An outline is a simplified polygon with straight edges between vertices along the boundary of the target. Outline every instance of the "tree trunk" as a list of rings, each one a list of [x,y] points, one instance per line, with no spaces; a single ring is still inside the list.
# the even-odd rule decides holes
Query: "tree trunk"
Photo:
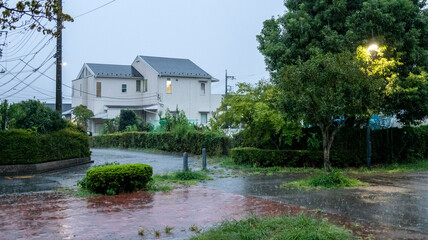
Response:
[[[330,136],[329,129],[328,131],[329,127],[324,127],[324,125],[320,124],[321,132],[322,132],[323,144],[323,149],[324,163],[324,167],[326,172],[330,172],[331,171],[330,152],[330,151],[334,138],[337,129],[333,130],[333,131]]]

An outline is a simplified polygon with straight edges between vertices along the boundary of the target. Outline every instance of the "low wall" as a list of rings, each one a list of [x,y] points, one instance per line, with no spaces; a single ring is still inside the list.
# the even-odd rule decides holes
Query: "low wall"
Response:
[[[55,170],[76,166],[91,163],[93,162],[89,156],[84,158],[77,158],[62,160],[46,162],[42,163],[30,164],[6,165],[0,165],[0,175],[15,175],[32,174],[45,172]]]

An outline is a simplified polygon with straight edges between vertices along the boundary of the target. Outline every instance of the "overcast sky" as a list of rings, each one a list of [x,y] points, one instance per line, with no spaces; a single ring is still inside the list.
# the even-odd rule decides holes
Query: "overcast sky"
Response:
[[[257,48],[256,35],[260,33],[264,20],[284,13],[285,9],[282,0],[218,0],[214,1],[200,0],[117,0],[63,0],[64,12],[74,17],[80,15],[110,2],[111,3],[97,10],[76,18],[74,23],[66,23],[63,33],[63,61],[67,63],[63,68],[63,83],[71,86],[71,80],[75,79],[84,63],[98,63],[130,65],[137,55],[144,55],[190,59],[221,82],[213,84],[213,93],[223,93],[225,69],[239,81],[255,83],[262,78],[268,78],[263,58]],[[29,98],[41,99],[47,102],[54,102],[55,82],[47,77],[55,78],[55,59],[51,58],[55,45],[55,39],[48,43],[49,37],[36,33],[20,32],[8,32],[8,37],[0,36],[0,43],[6,42],[6,46],[0,46],[3,50],[3,55],[0,61],[1,67],[6,71],[0,75],[0,100],[7,98],[12,101],[19,101]],[[71,89],[63,87],[64,102],[71,102]],[[40,71],[45,71],[45,75],[41,75]],[[38,71],[30,71],[39,67]]]

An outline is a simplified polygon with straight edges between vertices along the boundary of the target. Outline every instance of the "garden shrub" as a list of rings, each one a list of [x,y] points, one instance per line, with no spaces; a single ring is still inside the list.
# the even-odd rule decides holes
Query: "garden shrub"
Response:
[[[185,138],[177,137],[176,133],[168,132],[129,132],[103,135],[90,137],[90,143],[91,147],[102,148],[132,148],[155,149],[171,152],[187,152],[195,154],[201,154],[202,148],[207,148],[207,155],[215,155],[228,154],[232,143],[230,138],[217,133],[192,131],[186,134]]]
[[[143,189],[145,189],[147,184],[151,179],[153,172],[152,166],[149,165],[136,163],[137,164],[110,165],[97,167],[87,170],[85,178],[81,181],[79,183],[82,187],[92,192],[112,195],[127,192],[131,192]]]
[[[30,100],[10,105],[9,110],[8,108],[9,129],[33,129],[42,134],[60,130],[66,128],[66,121],[62,118],[60,113],[52,110],[39,101],[37,100]]]
[[[89,157],[91,153],[89,149],[88,138],[86,134],[72,128],[67,128],[59,131],[48,133],[50,134],[37,134],[34,130],[15,129],[4,131],[0,131],[0,165],[19,164],[24,164],[39,163],[57,160],[85,157]]]

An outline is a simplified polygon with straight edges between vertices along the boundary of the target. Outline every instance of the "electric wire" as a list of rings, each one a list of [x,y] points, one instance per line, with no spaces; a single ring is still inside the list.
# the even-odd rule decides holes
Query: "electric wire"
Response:
[[[111,1],[106,3],[100,6],[86,12],[78,15],[74,17],[73,18],[75,19],[83,16],[93,12],[106,6],[116,1],[117,0],[113,0]]]

